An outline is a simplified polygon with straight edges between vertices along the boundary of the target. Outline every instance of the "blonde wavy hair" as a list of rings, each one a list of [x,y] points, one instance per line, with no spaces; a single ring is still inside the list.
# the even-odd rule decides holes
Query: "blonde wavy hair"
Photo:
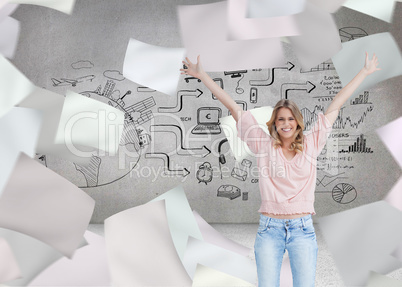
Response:
[[[303,153],[303,136],[304,124],[303,117],[300,110],[294,102],[290,100],[286,99],[282,99],[276,104],[272,113],[271,119],[266,123],[270,134],[275,140],[274,144],[274,148],[278,148],[282,146],[282,142],[279,135],[276,130],[275,121],[277,119],[277,115],[280,108],[286,108],[290,109],[292,113],[298,124],[296,131],[294,135],[293,140],[289,149],[298,153]]]

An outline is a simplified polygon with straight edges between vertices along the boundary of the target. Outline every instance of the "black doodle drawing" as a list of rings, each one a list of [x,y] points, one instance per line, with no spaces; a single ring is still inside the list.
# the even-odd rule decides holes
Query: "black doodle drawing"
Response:
[[[333,188],[332,193],[332,197],[335,202],[342,204],[346,204],[350,203],[356,199],[357,197],[357,192],[355,188],[351,185],[346,183],[339,183]]]
[[[275,79],[275,70],[282,69],[286,69],[289,71],[290,71],[296,66],[292,63],[287,61],[287,65],[283,67],[275,67],[271,69],[267,69],[268,75],[267,79],[263,80],[250,80],[249,83],[252,86],[269,86],[273,84]]]
[[[148,121],[153,118],[153,114],[151,110],[145,111],[156,105],[155,101],[153,97],[150,97],[127,107],[124,111],[128,114],[129,117],[135,124],[140,125]]]
[[[100,158],[96,156],[92,155],[90,162],[88,166],[82,166],[74,163],[76,170],[80,172],[84,175],[87,185],[87,187],[94,187],[98,185],[99,168],[101,163],[101,158]]]
[[[321,185],[325,187],[327,186],[336,180],[342,178],[348,178],[339,176],[346,173],[344,172],[343,172],[332,176],[325,175],[320,179],[317,178],[316,186],[317,184],[317,186]]]
[[[71,64],[71,67],[74,69],[90,69],[94,67],[94,65],[91,61],[85,60],[81,60]]]
[[[321,72],[322,71],[335,70],[335,67],[332,61],[327,61],[309,69],[300,69],[300,73]]]
[[[219,167],[221,176],[221,180],[223,177],[221,167],[221,165],[226,164],[226,160],[225,156],[222,152],[222,146],[224,143],[228,143],[228,139],[226,138],[225,138],[221,140],[218,145],[219,161]]]
[[[125,78],[121,72],[117,70],[107,70],[103,72],[103,75],[107,78],[114,80],[121,81],[125,80]]]
[[[120,92],[119,92],[117,97],[113,95],[118,94],[114,92],[118,91],[119,90],[114,90],[111,96],[111,97],[117,100],[114,101],[116,101],[115,104],[109,101],[109,104],[115,107],[118,105],[123,108],[125,105],[124,99],[126,96],[131,94],[131,90],[128,90],[121,98],[120,96]]]
[[[345,118],[344,119],[343,112],[344,107],[340,109],[339,114],[333,126],[334,129],[343,129],[348,124],[352,127],[357,129],[359,126],[359,125],[363,123],[365,118],[366,118],[368,113],[372,111],[373,111],[374,107],[372,105],[368,107],[367,108],[360,117],[357,121],[352,122],[351,118],[352,117],[348,116]]]
[[[207,183],[212,181],[213,176],[213,172],[211,164],[209,162],[205,162],[199,166],[199,168],[196,173],[196,177],[199,183],[203,182],[203,183],[207,184]]]
[[[158,112],[163,113],[176,113],[181,111],[183,106],[183,97],[187,96],[188,97],[192,97],[199,98],[203,93],[201,90],[197,89],[195,90],[181,90],[177,92],[177,101],[176,106],[172,107],[160,107],[158,108]]]
[[[231,76],[231,78],[235,78],[239,77],[241,78],[237,81],[237,85],[235,89],[235,90],[237,94],[241,94],[244,93],[244,89],[243,89],[239,87],[240,83],[240,81],[244,78],[244,74],[247,73],[247,70],[239,70],[237,71],[224,71],[224,75],[229,76]]]
[[[221,132],[221,128],[219,124],[219,118],[220,118],[222,114],[222,110],[218,107],[202,107],[197,110],[197,124],[191,131],[192,134],[220,134]]]
[[[192,80],[198,80],[196,81],[201,82],[201,80],[197,78],[193,77],[185,77],[184,79],[186,83],[189,83],[191,79]]]
[[[222,89],[224,89],[223,80],[222,78],[214,78],[213,81],[217,83]],[[217,99],[213,93],[210,94],[212,94],[212,98],[215,100],[217,100]]]
[[[212,150],[208,149],[204,144],[202,147],[197,147],[193,148],[187,147],[184,146],[184,139],[183,132],[180,126],[176,125],[168,124],[159,124],[157,125],[151,125],[150,127],[150,131],[153,132],[168,132],[174,134],[176,138],[176,147],[180,147],[177,151],[178,156],[179,155],[186,156],[204,157],[210,154]],[[179,140],[179,144],[178,146],[178,142]]]
[[[137,129],[138,138],[139,140],[139,144],[140,148],[144,148],[146,146],[150,144],[151,140],[151,136],[148,134],[147,133],[143,134],[142,133],[143,130],[139,129]]]
[[[252,164],[252,163],[251,161],[247,159],[243,159],[241,163],[241,165],[247,168],[250,168]]]
[[[363,96],[361,93],[358,98],[352,99],[350,101],[350,105],[368,104],[373,104],[367,100],[369,100],[369,91],[364,91]]]
[[[247,103],[245,101],[239,100],[235,100],[236,103],[240,106],[241,106],[241,107],[243,111],[247,111]],[[231,113],[230,110],[228,110],[228,114],[230,117]]]
[[[257,88],[253,87],[251,87],[250,90],[250,103],[257,103],[258,99],[258,92]]]
[[[36,153],[35,155],[35,159],[36,159],[45,166],[47,167],[46,156],[45,154],[40,154]]]
[[[247,171],[244,170],[236,167],[235,167],[232,169],[231,176],[239,180],[244,181],[247,179],[247,175],[248,175]]]
[[[65,86],[70,86],[70,85],[74,87],[78,84],[87,81],[92,81],[95,77],[95,75],[86,75],[88,76],[84,76],[73,79],[61,78],[60,79],[52,78],[51,79],[54,87]]]
[[[165,153],[157,152],[153,152],[155,153],[147,153],[145,154],[145,158],[150,158],[159,159],[163,160],[164,164],[163,169],[164,167],[164,174],[165,174],[169,176],[182,176],[184,177],[191,173],[185,168],[178,169],[172,170],[170,167],[170,160],[169,156]]]
[[[154,92],[157,91],[148,87],[146,87],[140,86],[142,87],[137,87],[137,92]]]
[[[368,33],[362,29],[357,27],[344,27],[339,29],[339,35],[341,39],[341,42],[345,42],[350,41],[363,37],[368,36]]]
[[[372,153],[374,152],[370,148],[366,146],[366,139],[362,133],[356,140],[353,144],[347,146],[346,149],[343,149],[338,152],[340,153]]]
[[[309,81],[305,82],[307,83],[285,83],[281,85],[281,99],[288,99],[288,92],[291,91],[297,90],[298,91],[304,91],[307,93],[309,93],[315,89],[316,87],[314,84]]]
[[[237,198],[241,196],[241,189],[236,186],[232,185],[222,185],[218,188],[217,192],[217,196],[220,197],[227,198],[232,200]],[[247,197],[248,199],[248,194]]]

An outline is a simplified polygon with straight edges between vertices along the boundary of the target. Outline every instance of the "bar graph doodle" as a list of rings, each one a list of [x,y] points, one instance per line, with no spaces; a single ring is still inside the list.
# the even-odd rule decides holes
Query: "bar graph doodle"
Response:
[[[184,145],[184,139],[183,132],[180,126],[171,124],[159,124],[157,125],[151,125],[150,127],[150,131],[155,133],[156,132],[162,132],[174,134],[176,139],[176,144],[177,154],[182,156],[186,156],[205,157],[211,153],[211,150],[209,149],[204,145],[201,147],[192,147],[194,148],[186,147]]]
[[[192,97],[199,98],[203,93],[201,90],[197,89],[195,90],[181,90],[177,92],[177,101],[176,106],[172,107],[160,107],[158,108],[158,112],[163,113],[176,113],[181,111],[183,107],[183,97]]]
[[[339,153],[373,153],[373,151],[372,149],[366,146],[366,139],[362,133],[356,140],[353,144],[350,145],[345,149],[340,150]]]
[[[300,71],[300,73],[320,72],[324,71],[335,70],[335,67],[331,60],[327,61],[326,61],[316,66],[309,69],[305,69],[301,68]]]
[[[275,67],[271,69],[267,69],[268,75],[267,79],[265,80],[250,80],[249,83],[252,86],[269,86],[273,84],[275,79],[275,70],[280,69],[286,69],[289,71],[291,71],[295,66],[293,63],[289,62],[287,62],[287,66],[281,67]]]
[[[372,104],[372,103],[368,101],[369,97],[369,91],[364,91],[363,95],[359,95],[359,97],[354,99],[351,99],[350,101],[350,105],[354,105],[367,104]]]

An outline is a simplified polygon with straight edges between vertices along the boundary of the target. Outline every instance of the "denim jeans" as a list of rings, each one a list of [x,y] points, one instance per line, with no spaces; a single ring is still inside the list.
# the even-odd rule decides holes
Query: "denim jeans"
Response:
[[[265,216],[261,213],[259,225],[254,246],[258,277],[258,287],[280,287],[280,273],[284,252],[288,250],[294,287],[309,287],[314,286],[316,269],[317,253],[318,250],[315,231],[311,215],[306,216],[294,219],[278,219]]]

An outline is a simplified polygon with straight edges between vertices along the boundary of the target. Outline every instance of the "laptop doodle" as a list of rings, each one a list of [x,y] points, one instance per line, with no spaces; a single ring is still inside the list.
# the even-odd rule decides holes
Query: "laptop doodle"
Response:
[[[197,110],[197,126],[194,127],[191,132],[193,134],[220,134],[221,132],[221,128],[219,124],[219,118],[221,117],[222,111],[219,107],[202,107]]]

